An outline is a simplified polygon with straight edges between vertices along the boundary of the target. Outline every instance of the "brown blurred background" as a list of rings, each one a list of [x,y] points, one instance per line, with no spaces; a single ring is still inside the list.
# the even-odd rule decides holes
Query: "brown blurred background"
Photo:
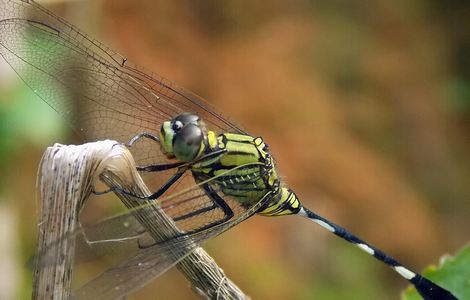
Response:
[[[470,5],[463,1],[282,1],[170,1],[78,0],[74,1],[38,1],[138,64],[174,81],[202,96],[252,134],[263,136],[275,155],[282,175],[309,208],[344,226],[416,270],[436,262],[446,253],[452,254],[469,241],[470,205]],[[272,218],[255,217],[208,243],[205,247],[232,280],[254,299],[396,299],[407,284],[391,271],[355,248],[339,240],[315,225],[296,217]],[[44,148],[54,142],[71,143],[79,142],[55,113],[20,82],[12,71],[0,61],[0,281],[6,298],[26,298],[30,297],[31,273],[22,266],[34,250],[36,239],[35,184],[37,167]],[[139,299],[197,299],[181,275],[172,270],[131,298]]]

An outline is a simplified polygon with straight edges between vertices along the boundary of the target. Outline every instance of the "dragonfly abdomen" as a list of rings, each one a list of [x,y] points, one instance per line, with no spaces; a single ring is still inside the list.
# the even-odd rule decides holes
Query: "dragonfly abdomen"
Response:
[[[271,199],[258,213],[259,215],[268,216],[278,216],[294,214],[298,213],[302,207],[298,198],[292,190],[285,187],[281,187],[278,191]]]

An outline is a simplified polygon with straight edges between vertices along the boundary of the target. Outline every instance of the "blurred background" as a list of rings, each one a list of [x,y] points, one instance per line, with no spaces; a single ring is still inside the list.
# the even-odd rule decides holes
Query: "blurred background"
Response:
[[[183,1],[65,0],[63,1],[37,1],[113,48],[133,62],[172,80],[202,96],[252,134],[262,136],[269,144],[284,179],[299,195],[306,206],[341,225],[381,248],[415,270],[437,263],[443,254],[453,254],[470,240],[470,18],[470,5],[464,1],[307,1],[217,1],[187,0]],[[390,270],[363,253],[307,221],[294,217],[272,218],[254,217],[210,242],[205,247],[232,280],[254,299],[397,299],[407,283]],[[23,266],[35,248],[37,227],[35,185],[38,164],[45,147],[54,143],[81,143],[63,120],[24,85],[4,61],[0,60],[0,299],[30,298],[31,292],[31,272]],[[172,269],[130,299],[197,299],[182,276]]]

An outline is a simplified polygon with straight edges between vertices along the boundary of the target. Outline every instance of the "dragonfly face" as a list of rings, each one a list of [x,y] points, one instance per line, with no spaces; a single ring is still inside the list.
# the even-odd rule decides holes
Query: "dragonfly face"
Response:
[[[206,140],[205,127],[202,121],[197,115],[189,113],[183,113],[174,118],[170,121],[166,121],[162,124],[160,132],[160,141],[162,152],[169,158],[175,158],[180,161],[185,162],[189,162],[199,157],[202,153],[204,149],[204,141]]]

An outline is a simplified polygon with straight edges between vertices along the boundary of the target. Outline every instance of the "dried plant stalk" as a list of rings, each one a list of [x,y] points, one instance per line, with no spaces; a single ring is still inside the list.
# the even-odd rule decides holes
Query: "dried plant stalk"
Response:
[[[75,146],[67,146],[56,144],[46,150],[40,168],[40,182],[41,200],[39,231],[38,253],[43,253],[50,244],[58,240],[68,232],[73,231],[78,225],[79,213],[84,203],[91,193],[93,184],[99,179],[111,186],[117,185],[134,192],[138,195],[149,195],[150,192],[136,170],[134,161],[129,151],[122,145],[114,141],[107,140]],[[238,287],[229,279],[225,275],[212,258],[201,247],[197,247],[177,264],[177,268],[186,277],[194,291],[204,299],[248,299]],[[54,261],[46,266],[36,266],[34,273],[33,286],[33,299],[70,299],[72,294],[71,287],[73,269],[74,241],[69,239],[64,239],[54,251]],[[171,218],[165,215],[163,211],[153,202],[149,202],[153,209],[140,213],[136,209],[134,216],[149,233],[153,237],[158,240],[174,235],[178,230]],[[133,197],[117,194],[123,203],[129,208],[134,208],[142,205],[142,201],[136,201]],[[110,293],[110,297],[116,296]]]

